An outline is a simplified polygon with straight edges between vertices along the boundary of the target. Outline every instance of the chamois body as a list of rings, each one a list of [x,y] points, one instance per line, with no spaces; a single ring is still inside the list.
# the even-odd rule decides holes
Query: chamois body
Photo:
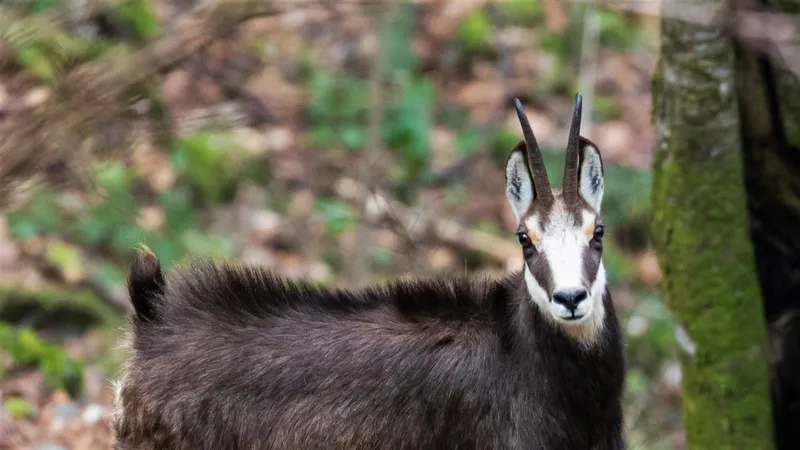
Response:
[[[239,268],[210,264],[195,265],[171,278],[155,309],[156,322],[134,318],[133,351],[119,395],[123,413],[116,424],[120,450],[327,449],[622,449],[622,413],[619,399],[623,388],[622,355],[616,315],[607,313],[601,339],[589,349],[564,335],[529,302],[518,272],[505,281],[448,279],[403,282],[357,291],[323,291],[302,283],[288,283],[258,268]],[[608,311],[614,311],[607,294],[603,300]]]
[[[568,149],[563,192],[550,190],[538,148],[520,104],[516,105],[526,137],[510,155],[506,167],[507,196],[520,225],[517,231],[525,260],[522,269],[501,280],[471,276],[403,280],[357,290],[333,290],[282,278],[263,268],[204,262],[193,263],[164,276],[155,254],[140,251],[129,276],[129,292],[135,311],[132,319],[131,354],[117,388],[117,450],[378,450],[507,450],[615,450],[625,448],[621,399],[625,380],[622,335],[607,287],[601,259],[603,227],[599,212],[603,189],[602,164],[594,144],[578,136],[581,103],[578,95]]]

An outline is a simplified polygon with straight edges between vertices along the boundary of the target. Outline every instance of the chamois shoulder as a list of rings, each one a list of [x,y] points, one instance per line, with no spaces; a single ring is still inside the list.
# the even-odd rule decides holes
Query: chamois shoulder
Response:
[[[506,296],[508,284],[485,276],[443,276],[409,280],[399,280],[359,289],[334,289],[297,279],[284,278],[269,270],[261,267],[200,260],[173,270],[168,276],[163,313],[174,318],[211,315],[221,320],[265,319],[296,314],[303,314],[319,317],[346,317],[377,310],[390,314],[403,321],[418,322],[427,320],[446,321],[463,321],[490,317]]]

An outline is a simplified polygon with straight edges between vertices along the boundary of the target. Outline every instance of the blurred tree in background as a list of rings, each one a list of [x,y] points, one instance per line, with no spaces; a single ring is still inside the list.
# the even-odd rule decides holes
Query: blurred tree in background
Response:
[[[655,115],[658,141],[654,195],[656,245],[664,272],[663,290],[667,304],[676,317],[684,350],[684,410],[689,448],[767,448],[792,449],[800,447],[800,395],[796,381],[800,376],[800,299],[797,295],[800,252],[797,236],[800,214],[798,208],[800,161],[795,121],[800,90],[797,66],[785,57],[798,52],[797,5],[756,0],[704,1],[693,15],[676,14],[672,5],[662,5],[662,58],[655,80]]]
[[[766,350],[767,344],[752,246],[748,234],[746,200],[736,99],[733,45],[721,28],[674,21],[664,18],[662,28],[662,54],[655,85],[655,116],[659,139],[654,184],[654,237],[664,276],[662,286],[665,302],[674,316],[683,336],[683,400],[689,449],[770,449],[772,444]]]

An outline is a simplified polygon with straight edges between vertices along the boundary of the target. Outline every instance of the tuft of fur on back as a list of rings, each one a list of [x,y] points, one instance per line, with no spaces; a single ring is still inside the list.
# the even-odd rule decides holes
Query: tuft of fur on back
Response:
[[[155,254],[147,246],[141,246],[134,260],[128,278],[128,289],[130,300],[134,308],[136,319],[142,322],[152,321],[156,319],[156,305],[159,297],[163,295],[165,287],[165,283],[160,264]]]

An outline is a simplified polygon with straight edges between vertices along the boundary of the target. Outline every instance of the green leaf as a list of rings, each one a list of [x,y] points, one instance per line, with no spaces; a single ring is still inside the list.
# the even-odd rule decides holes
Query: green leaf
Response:
[[[60,6],[62,4],[62,0],[32,0],[29,7],[29,11],[33,13],[37,13],[53,8]]]
[[[244,154],[244,149],[227,133],[198,133],[179,141],[176,149],[172,155],[173,166],[180,174],[185,176],[189,183],[201,193],[202,199],[213,204],[221,201],[227,188],[236,182],[233,164],[235,159]]]
[[[124,253],[133,248],[145,239],[146,232],[139,228],[133,222],[127,226],[121,226],[115,229],[111,241],[112,246],[117,250]]]
[[[196,230],[192,229],[186,231],[183,237],[182,243],[186,249],[195,255],[202,255],[210,257],[229,257],[233,254],[234,248],[232,241],[228,238],[220,235],[204,234]]]
[[[346,125],[342,127],[340,134],[341,139],[346,146],[352,150],[359,150],[364,148],[366,144],[366,134],[364,128],[357,125]]]
[[[17,58],[20,64],[28,69],[29,72],[43,81],[50,83],[55,82],[59,71],[57,68],[45,54],[42,50],[35,46],[30,46],[20,49],[17,53]]]
[[[27,218],[15,215],[13,216],[9,215],[7,217],[11,231],[11,234],[16,238],[23,241],[32,238],[39,234],[39,229],[34,221]]]
[[[57,267],[63,272],[83,271],[83,260],[78,248],[69,244],[61,242],[55,242],[48,246],[45,251],[45,260]]]
[[[470,110],[458,105],[444,103],[437,108],[435,122],[446,127],[457,129],[464,127],[469,126],[470,122]]]
[[[385,267],[389,267],[391,265],[394,255],[393,250],[389,248],[381,246],[371,246],[371,252],[373,263],[379,266]]]
[[[594,120],[600,122],[617,119],[621,116],[621,111],[619,103],[616,98],[608,96],[601,96],[599,95],[594,98],[593,116]]]
[[[116,11],[119,18],[131,28],[139,39],[148,39],[154,37],[158,32],[158,24],[156,15],[150,0],[124,0],[118,6]]]
[[[109,191],[110,195],[125,193],[130,189],[131,182],[133,178],[133,173],[121,163],[116,161],[109,161],[97,164],[95,175],[96,182]]]
[[[608,284],[612,286],[618,285],[621,281],[630,279],[633,270],[632,263],[615,243],[611,240],[604,241],[603,256],[603,262],[607,272]]]
[[[7,399],[5,402],[4,408],[11,417],[18,419],[30,419],[35,415],[36,409],[34,405],[21,398],[12,397]]]
[[[312,126],[311,137],[313,143],[328,148],[344,146],[352,150],[362,150],[366,144],[366,135],[365,126],[368,109],[368,89],[363,81],[347,75],[335,75],[323,73],[314,73],[310,81],[311,95],[311,101],[308,107],[308,112]]]
[[[138,200],[133,195],[133,182],[135,178],[135,173],[121,162],[115,161],[105,161],[95,165],[94,180],[103,196],[103,201],[93,206],[89,213],[94,220],[81,221],[76,229],[85,237],[91,239],[96,237],[102,229],[102,241],[108,242],[114,239],[114,235],[119,228],[129,226],[135,223],[140,207]],[[97,226],[99,230],[90,230],[92,225]]]
[[[544,18],[543,6],[541,1],[521,0],[508,0],[498,3],[504,16],[509,22],[509,24],[518,25],[526,27],[533,27],[542,23]]]
[[[175,262],[179,260],[183,253],[179,242],[162,237],[156,237],[148,241],[148,245],[157,256],[165,269],[166,269],[172,266]]]
[[[626,391],[632,394],[639,395],[647,393],[649,384],[645,375],[639,370],[631,370],[626,380]]]
[[[164,235],[170,237],[178,236],[182,235],[185,230],[195,226],[197,221],[197,213],[191,202],[191,197],[187,189],[175,188],[171,190],[159,193],[159,204],[163,209],[165,214]],[[155,252],[160,255],[160,252]]]
[[[330,147],[334,143],[337,141],[337,136],[334,130],[331,126],[324,125],[320,125],[311,132],[311,139],[314,144],[326,147]]]
[[[77,240],[81,243],[87,245],[94,245],[100,243],[106,235],[107,229],[102,222],[96,217],[90,214],[78,217],[74,226],[74,229]]]
[[[12,234],[16,238],[22,240],[46,233],[56,232],[62,228],[61,215],[55,210],[56,206],[55,196],[48,190],[42,189],[35,193],[29,203],[23,208],[18,211],[7,213],[6,217]]]
[[[322,220],[325,226],[326,231],[334,235],[338,235],[350,228],[355,223],[356,213],[354,209],[348,204],[339,200],[317,199],[314,205],[314,211]]]
[[[104,286],[109,287],[120,286],[125,282],[126,276],[116,265],[107,262],[103,262],[94,269],[94,275],[99,282]]]
[[[381,56],[384,63],[384,68],[390,76],[394,71],[411,72],[415,72],[419,64],[419,58],[411,47],[413,27],[414,25],[414,6],[404,3],[397,6],[392,13],[390,20],[389,26],[384,29],[381,39]]]
[[[472,127],[467,127],[460,130],[456,137],[455,144],[456,150],[456,154],[462,156],[472,153],[476,148],[479,142],[480,134],[479,129]]]
[[[496,133],[495,133],[491,140],[490,149],[492,160],[499,165],[505,165],[508,156],[511,151],[517,144],[520,141],[520,137],[505,129],[501,129]]]
[[[637,45],[640,41],[640,28],[637,24],[618,13],[611,11],[601,10],[597,12],[600,20],[600,42],[603,47],[624,50],[630,49]]]
[[[435,87],[428,79],[414,79],[404,80],[399,102],[385,118],[383,131],[385,139],[390,147],[401,156],[406,179],[413,180],[425,172],[429,158],[429,136],[431,131],[432,117],[432,102],[436,97]]]
[[[9,325],[0,322],[0,348],[7,350],[15,364],[24,366],[29,365],[35,365],[40,369],[49,385],[55,388],[64,388],[74,399],[82,389],[82,367],[80,363],[69,358],[63,350],[59,347],[39,339],[31,329],[27,328],[16,330]]]
[[[474,51],[486,48],[490,45],[490,39],[492,31],[492,25],[487,14],[482,10],[477,10],[463,19],[459,27],[458,35],[461,42],[468,51]]]

